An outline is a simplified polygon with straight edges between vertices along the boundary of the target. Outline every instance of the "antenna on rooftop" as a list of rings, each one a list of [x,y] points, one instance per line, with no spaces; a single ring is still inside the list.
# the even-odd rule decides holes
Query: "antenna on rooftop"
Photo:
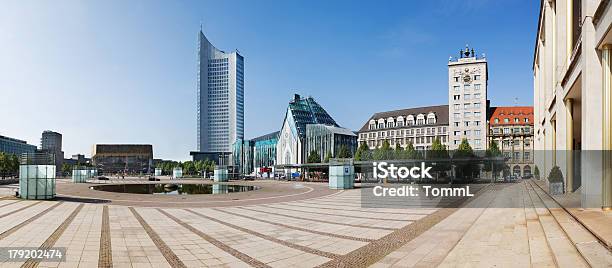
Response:
[[[518,106],[518,97],[515,97],[514,100],[514,106]]]

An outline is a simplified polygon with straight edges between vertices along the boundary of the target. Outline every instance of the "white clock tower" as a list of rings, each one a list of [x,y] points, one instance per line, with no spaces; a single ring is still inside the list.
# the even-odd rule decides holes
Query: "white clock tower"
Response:
[[[449,58],[448,66],[449,104],[449,136],[448,145],[450,150],[457,149],[462,140],[466,138],[473,150],[484,150],[488,147],[487,140],[487,116],[488,106],[487,95],[488,79],[487,62],[484,54],[480,55],[476,55],[472,47],[471,51],[467,44],[465,50],[461,49],[459,58]]]

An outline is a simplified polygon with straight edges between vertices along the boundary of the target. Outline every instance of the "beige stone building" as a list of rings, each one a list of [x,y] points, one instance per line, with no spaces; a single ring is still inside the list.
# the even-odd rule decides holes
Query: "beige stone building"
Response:
[[[405,149],[411,143],[416,150],[425,150],[430,148],[435,138],[439,138],[442,144],[447,145],[448,109],[448,105],[439,105],[406,109],[375,113],[362,127],[358,132],[358,144],[365,142],[371,150],[381,146],[386,139],[393,149],[398,144]]]
[[[508,173],[518,176],[525,177],[529,177],[534,172],[533,159],[533,107],[529,106],[515,106],[511,107],[490,107],[489,129],[489,143],[492,141],[496,142],[503,156],[507,159]]]
[[[533,62],[534,82],[535,149],[536,153],[535,162],[544,177],[553,166],[559,166],[564,175],[566,192],[580,192],[582,207],[596,208],[601,207],[608,209],[612,208],[612,167],[611,160],[603,154],[602,150],[612,150],[611,134],[612,130],[611,70],[612,46],[612,2],[605,0],[542,0]]]
[[[467,139],[471,147],[475,150],[485,150],[487,147],[487,133],[488,127],[486,122],[488,105],[487,97],[488,77],[488,66],[486,58],[482,55],[477,55],[474,50],[466,46],[465,50],[460,50],[458,58],[449,58],[448,66],[449,120],[449,149],[453,150],[458,148],[463,139]]]

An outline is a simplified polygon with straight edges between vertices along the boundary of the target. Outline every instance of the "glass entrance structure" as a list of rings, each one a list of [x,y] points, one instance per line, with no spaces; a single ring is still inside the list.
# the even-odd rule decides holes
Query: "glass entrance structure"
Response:
[[[56,194],[56,173],[55,158],[53,154],[43,153],[23,153],[20,160],[19,179],[19,197],[23,199],[45,200],[54,198]]]

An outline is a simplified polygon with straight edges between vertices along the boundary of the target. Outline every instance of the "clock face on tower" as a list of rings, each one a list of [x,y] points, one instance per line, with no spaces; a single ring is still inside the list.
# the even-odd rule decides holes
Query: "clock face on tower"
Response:
[[[463,81],[466,83],[470,83],[471,81],[471,76],[468,74],[467,74],[463,76]]]

